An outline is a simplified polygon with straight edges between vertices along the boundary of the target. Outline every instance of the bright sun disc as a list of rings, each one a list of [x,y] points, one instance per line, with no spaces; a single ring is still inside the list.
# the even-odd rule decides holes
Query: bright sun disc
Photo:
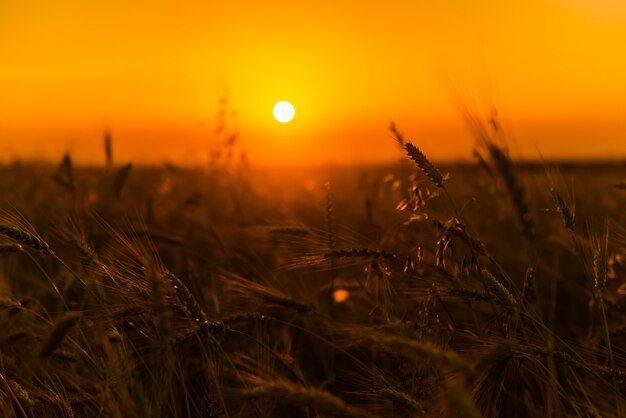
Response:
[[[293,118],[295,114],[295,108],[290,102],[286,101],[280,101],[275,104],[273,110],[273,114],[275,118],[278,122],[285,123],[290,122]]]

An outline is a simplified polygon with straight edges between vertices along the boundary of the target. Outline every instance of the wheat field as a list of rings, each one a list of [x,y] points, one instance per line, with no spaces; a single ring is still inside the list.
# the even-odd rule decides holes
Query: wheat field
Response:
[[[235,158],[217,159],[205,168],[184,168],[173,165],[140,167],[112,162],[108,137],[107,167],[78,167],[67,154],[58,165],[18,163],[1,167],[0,262],[0,405],[2,417],[553,417],[577,416],[620,417],[625,415],[626,331],[626,216],[626,165],[514,162],[493,128],[476,126],[479,147],[472,162],[444,166],[430,161],[416,142],[391,129],[404,154],[403,161],[391,166],[261,173]]]

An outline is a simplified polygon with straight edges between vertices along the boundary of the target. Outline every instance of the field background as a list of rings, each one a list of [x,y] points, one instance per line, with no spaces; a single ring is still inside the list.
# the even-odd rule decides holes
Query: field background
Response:
[[[626,165],[619,163],[515,163],[492,131],[483,128],[475,162],[434,166],[420,150],[394,132],[406,156],[394,165],[261,170],[224,148],[207,167],[183,168],[172,165],[134,167],[114,163],[111,154],[105,167],[75,167],[69,154],[57,165],[18,162],[0,168],[3,203],[0,227],[0,383],[3,416],[43,417],[296,416],[308,417],[367,416],[622,416],[626,365],[624,315],[626,237],[624,217]]]

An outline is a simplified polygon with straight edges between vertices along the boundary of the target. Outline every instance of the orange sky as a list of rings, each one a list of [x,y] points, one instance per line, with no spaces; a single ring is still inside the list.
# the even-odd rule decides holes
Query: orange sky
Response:
[[[105,128],[112,131],[117,160],[202,162],[216,139],[220,97],[227,95],[226,132],[238,131],[252,162],[326,162],[379,161],[398,157],[397,147],[387,129],[391,119],[433,159],[469,157],[474,144],[457,111],[454,97],[458,96],[471,108],[485,115],[495,105],[508,126],[519,156],[537,157],[536,146],[547,157],[626,156],[626,3],[620,0],[432,1],[292,1],[138,0],[132,1],[0,0],[0,146],[2,158],[33,157],[59,159],[67,150],[80,162],[103,162],[102,138]],[[272,104],[284,98],[296,106],[296,118],[290,124],[280,124],[272,118]]]

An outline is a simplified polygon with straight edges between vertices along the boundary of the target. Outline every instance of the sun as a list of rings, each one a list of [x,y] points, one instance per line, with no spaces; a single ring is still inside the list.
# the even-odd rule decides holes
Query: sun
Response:
[[[274,105],[273,112],[274,117],[278,122],[285,123],[290,122],[293,118],[295,114],[295,108],[290,102],[286,101],[279,101]]]

